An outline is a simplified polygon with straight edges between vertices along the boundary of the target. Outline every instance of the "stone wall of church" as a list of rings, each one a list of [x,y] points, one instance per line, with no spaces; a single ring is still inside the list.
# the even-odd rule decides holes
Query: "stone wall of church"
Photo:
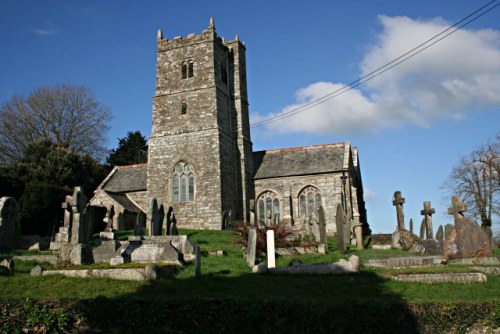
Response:
[[[149,156],[151,160],[148,163],[148,196],[157,198],[159,206],[163,204],[165,208],[173,206],[179,227],[185,228],[221,229],[221,184],[218,130],[211,131],[201,131],[195,135],[187,134],[172,136],[151,138],[149,146]],[[176,164],[181,161],[188,163],[195,178],[194,185],[194,200],[182,203],[172,203],[173,189],[172,182]]]
[[[275,192],[278,196],[280,202],[282,218],[290,222],[297,229],[302,229],[307,222],[299,216],[299,198],[303,190],[309,187],[313,187],[318,189],[321,196],[321,203],[324,209],[327,226],[327,233],[331,235],[336,233],[336,227],[335,220],[337,204],[342,204],[342,199],[343,185],[341,179],[342,173],[331,173],[325,174],[300,176],[279,178],[255,180],[256,210],[257,210],[259,197],[267,191]]]

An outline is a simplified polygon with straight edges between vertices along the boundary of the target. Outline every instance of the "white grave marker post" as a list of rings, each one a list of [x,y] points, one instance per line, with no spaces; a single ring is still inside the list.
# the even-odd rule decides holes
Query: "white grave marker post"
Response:
[[[267,249],[268,265],[268,269],[271,268],[275,268],[275,256],[274,237],[274,230],[268,230],[266,233]]]

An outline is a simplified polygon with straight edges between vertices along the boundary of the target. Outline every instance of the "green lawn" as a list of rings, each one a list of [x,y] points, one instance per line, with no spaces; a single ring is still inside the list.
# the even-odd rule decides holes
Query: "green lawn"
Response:
[[[305,333],[309,332],[376,333],[465,333],[470,326],[480,323],[492,327],[500,326],[499,312],[500,276],[488,275],[487,283],[463,284],[440,283],[432,285],[391,281],[387,276],[403,273],[446,272],[461,272],[470,270],[465,266],[447,266],[422,269],[376,270],[362,267],[359,274],[324,276],[253,274],[244,260],[238,234],[230,231],[214,231],[180,230],[181,234],[187,234],[192,242],[200,246],[202,253],[202,276],[196,279],[193,263],[187,263],[172,277],[160,281],[146,282],[122,281],[100,278],[85,279],[60,276],[30,277],[30,270],[37,263],[25,261],[16,261],[16,275],[0,278],[2,293],[0,300],[0,333],[43,333],[85,332],[90,328],[96,332],[135,333],[193,332],[200,333]],[[337,261],[356,253],[361,259],[406,255],[403,251],[353,250],[343,254],[336,249],[335,238],[328,238],[328,255],[310,255],[297,257],[305,264]],[[288,266],[292,258],[277,258],[277,266]],[[227,255],[220,257],[209,254],[217,250],[224,250]],[[110,267],[102,264],[84,267],[89,268]],[[44,263],[42,268],[51,269],[52,265]],[[142,266],[140,264],[127,264],[122,267]],[[119,235],[125,240],[128,232]]]
[[[188,263],[181,268],[175,277],[155,282],[134,282],[95,278],[91,279],[82,279],[57,276],[31,277],[29,273],[35,262],[16,261],[16,275],[9,277],[0,277],[0,284],[3,288],[2,298],[20,299],[28,297],[38,299],[83,298],[129,296],[175,300],[187,300],[195,298],[270,299],[283,299],[301,301],[315,301],[327,303],[344,303],[352,300],[363,301],[387,300],[455,302],[460,301],[496,301],[500,295],[500,277],[488,274],[488,282],[483,284],[456,284],[446,283],[430,285],[398,282],[387,279],[388,275],[405,273],[442,272],[462,272],[471,270],[464,266],[449,266],[420,269],[382,270],[369,269],[362,266],[359,274],[331,276],[301,276],[253,274],[243,258],[241,245],[236,244],[240,236],[232,231],[215,231],[181,230],[181,234],[187,234],[192,242],[200,246],[202,253],[202,278],[194,278],[194,263]],[[355,250],[342,254],[336,250],[335,238],[329,238],[329,251],[327,255],[306,255],[297,257],[305,264],[333,262],[356,253],[362,259],[366,258],[405,255],[402,251],[389,251],[368,249],[360,251]],[[277,257],[277,266],[287,266],[292,258]],[[221,257],[208,254],[217,250],[224,250],[227,255]],[[110,267],[107,265],[94,265],[87,268]],[[142,266],[139,264],[128,264],[127,267]],[[48,264],[43,264],[43,268],[53,268]]]

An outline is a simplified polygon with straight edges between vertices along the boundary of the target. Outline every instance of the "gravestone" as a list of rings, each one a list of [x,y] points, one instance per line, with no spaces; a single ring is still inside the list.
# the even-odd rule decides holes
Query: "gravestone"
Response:
[[[314,212],[311,217],[310,222],[311,227],[311,231],[315,241],[318,242],[320,242],[320,231],[319,227],[318,218],[317,214]]]
[[[450,224],[446,224],[444,227],[444,237],[445,239],[449,237],[451,234],[454,227],[454,225]]]
[[[337,238],[337,247],[340,252],[345,252],[346,250],[345,238],[344,235],[346,222],[344,210],[341,204],[337,204],[336,216]]]
[[[106,226],[104,230],[106,232],[112,232],[115,230],[114,221],[114,213],[115,215],[114,209],[114,205],[110,205],[107,209],[105,216],[103,219],[103,222],[106,223]]]
[[[139,236],[144,236],[145,232],[146,216],[142,211],[138,213],[136,219],[136,224],[134,230],[134,235]]]
[[[151,198],[149,208],[147,219],[148,236],[158,235],[157,233],[159,222],[159,210],[157,200],[156,198]]]
[[[85,216],[87,210],[86,202],[86,198],[81,187],[75,187],[73,194],[71,197],[71,202],[70,202],[72,214],[72,222],[70,240],[70,244],[79,244],[84,243],[88,241],[90,237],[87,231],[91,229],[86,225],[92,223]]]
[[[405,229],[404,218],[403,204],[405,203],[405,198],[403,198],[400,191],[397,191],[394,193],[393,204],[396,208],[397,220],[397,229]]]
[[[65,201],[61,204],[61,208],[64,209],[63,220],[63,226],[60,227],[54,238],[54,241],[50,241],[50,250],[59,250],[62,243],[67,243],[70,241],[70,237],[72,225],[72,221],[71,200],[71,196],[65,196]]]
[[[177,221],[173,212],[172,212],[171,229],[171,235],[173,236],[177,236],[179,234],[177,226]]]
[[[255,203],[254,199],[250,199],[249,203],[250,219],[250,226],[255,226]]]
[[[0,251],[10,251],[15,245],[15,232],[17,208],[17,203],[14,197],[2,197],[0,200]]]
[[[413,233],[413,220],[414,219],[410,218],[409,225],[409,229],[410,233],[414,234]]]
[[[448,208],[448,213],[454,215],[455,224],[449,233],[445,240],[443,249],[447,259],[453,259],[473,257],[488,257],[492,255],[493,251],[492,242],[490,238],[483,228],[473,221],[465,218],[462,212],[466,211],[466,207],[460,200],[458,196],[452,196],[452,207]]]
[[[426,234],[426,239],[433,239],[432,213],[433,214],[435,213],[435,209],[431,207],[431,202],[429,201],[424,201],[423,206],[424,206],[423,211],[422,209],[420,214],[424,216],[423,220],[423,224],[425,228]],[[422,233],[422,227],[421,229],[421,235]],[[421,239],[423,240],[422,236]]]
[[[159,209],[158,216],[158,223],[156,229],[156,235],[162,235],[163,223],[163,222],[165,218],[165,212],[164,205],[162,204]]]
[[[201,259],[200,248],[197,244],[195,247],[195,277],[199,278],[200,276],[201,278]]]
[[[166,228],[166,235],[171,235],[171,228],[173,216],[174,216],[173,209],[172,207],[169,207],[168,211],[166,215],[167,219]]]
[[[87,244],[91,237],[93,231],[94,221],[94,217],[93,208],[89,205],[86,204],[86,199],[81,187],[75,187],[72,196],[68,197],[68,202],[72,213],[70,227],[70,235],[69,242],[62,242],[60,246],[58,261],[63,262],[68,262],[74,264],[88,264],[93,263],[92,247]]]
[[[436,240],[441,241],[445,240],[444,239],[444,234],[443,227],[441,224],[438,228],[436,235]]]
[[[247,264],[252,268],[255,264],[256,253],[257,237],[257,230],[254,228],[250,227],[248,231],[247,253]]]
[[[363,224],[361,223],[357,223],[353,225],[354,236],[355,234],[356,245],[357,249],[361,250],[364,249],[363,239],[362,230]]]
[[[426,227],[426,223],[425,219],[426,218],[422,219],[420,227],[420,232],[419,236],[421,240],[425,240],[426,234],[427,236]]]
[[[274,234],[274,230],[267,230],[266,234],[267,254],[267,261],[268,261],[267,265],[268,269],[271,268],[275,268],[275,255]]]
[[[327,238],[326,223],[325,214],[323,206],[320,206],[318,210],[318,222],[320,239],[320,243],[327,245]]]

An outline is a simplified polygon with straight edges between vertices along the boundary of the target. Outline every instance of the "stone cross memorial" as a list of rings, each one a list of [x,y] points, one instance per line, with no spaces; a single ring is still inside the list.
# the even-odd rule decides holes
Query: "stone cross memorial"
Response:
[[[452,207],[448,208],[448,212],[449,214],[454,216],[454,220],[456,224],[460,219],[464,218],[463,212],[467,211],[466,205],[462,203],[461,202],[460,198],[457,196],[452,196]]]
[[[429,239],[433,239],[432,213],[433,214],[435,213],[435,209],[431,207],[431,202],[426,200],[423,204],[424,208],[425,209],[421,210],[421,215],[425,216],[424,217],[422,226],[424,230],[426,231],[426,238]],[[422,227],[421,228],[421,239],[423,239],[422,234]]]
[[[402,191],[397,191],[394,193],[393,204],[396,208],[397,218],[397,228],[398,230],[403,229],[405,229],[404,218],[403,204],[405,203],[405,198],[402,197],[401,192]]]

